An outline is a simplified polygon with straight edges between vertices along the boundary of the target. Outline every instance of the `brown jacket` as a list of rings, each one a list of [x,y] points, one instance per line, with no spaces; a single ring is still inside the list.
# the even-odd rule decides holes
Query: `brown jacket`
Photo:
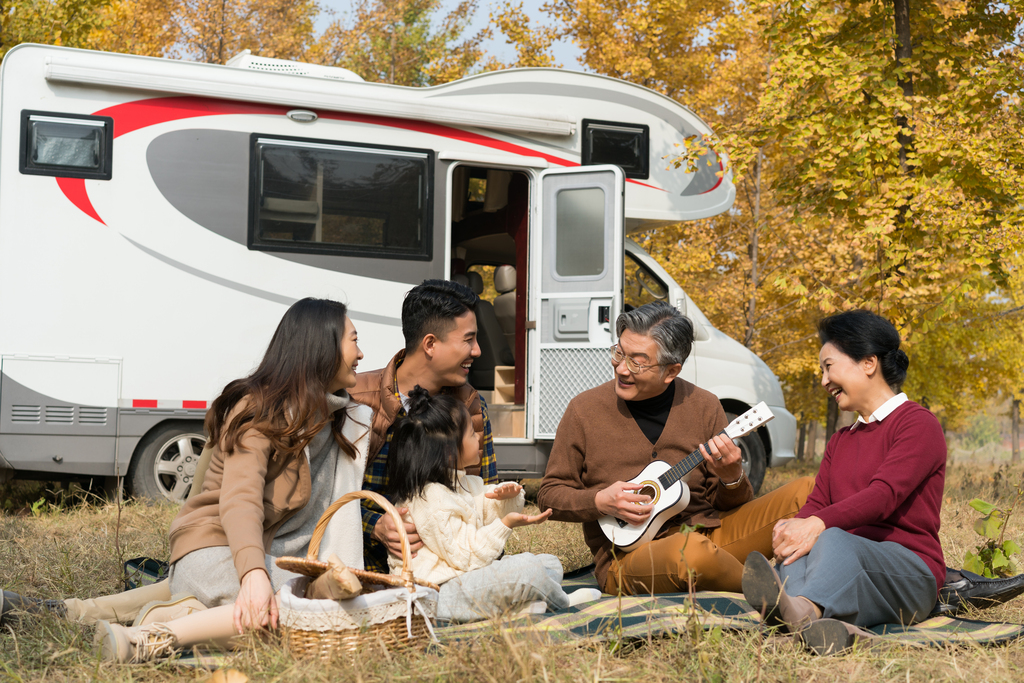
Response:
[[[311,494],[310,468],[305,455],[302,451],[290,456],[276,457],[268,439],[255,429],[249,429],[243,436],[238,447],[226,458],[222,449],[223,443],[216,445],[202,483],[202,492],[189,497],[172,523],[170,531],[171,564],[192,551],[208,547],[227,546],[231,548],[239,579],[252,569],[265,568],[265,555],[278,528],[290,517],[309,502]],[[227,424],[242,407],[240,401],[228,415]]]
[[[714,395],[683,380],[676,379],[673,403],[665,428],[657,443],[652,446],[630,413],[624,401],[616,395],[612,381],[578,395],[569,404],[559,425],[538,496],[538,505],[543,510],[551,507],[554,520],[583,523],[584,538],[595,557],[597,584],[603,587],[611,560],[610,544],[596,521],[602,516],[594,504],[597,492],[618,481],[627,481],[640,473],[655,457],[674,466],[711,437],[723,430],[727,422],[719,401]],[[753,491],[748,481],[732,490],[726,489],[703,462],[685,478],[691,494],[690,501],[682,515],[663,527],[659,537],[681,523],[715,528],[721,525],[717,511],[733,509],[752,499]]]
[[[374,410],[368,457],[370,462],[379,453],[385,442],[387,431],[395,421],[402,406],[395,389],[396,383],[395,379],[398,365],[405,355],[405,351],[401,350],[391,360],[385,368],[357,374],[357,386],[350,391],[351,398],[360,403],[368,406]],[[481,403],[479,393],[468,384],[455,388],[447,388],[446,392],[450,393],[464,403],[469,410],[473,426],[481,445],[481,454],[485,454],[484,445],[484,429]]]

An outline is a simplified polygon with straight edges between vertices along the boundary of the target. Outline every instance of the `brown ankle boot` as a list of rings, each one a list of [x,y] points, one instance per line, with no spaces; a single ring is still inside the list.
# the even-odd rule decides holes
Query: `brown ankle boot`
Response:
[[[834,619],[820,619],[811,623],[798,634],[805,647],[818,655],[831,655],[843,653],[851,649],[856,645],[865,646],[875,646],[883,642],[878,635],[854,625]]]
[[[820,611],[811,601],[801,596],[790,596],[786,594],[782,581],[775,570],[764,556],[758,552],[751,552],[746,560],[742,577],[742,586],[744,597],[751,606],[760,613],[765,624],[769,626],[782,626],[795,633],[808,624],[821,617]]]

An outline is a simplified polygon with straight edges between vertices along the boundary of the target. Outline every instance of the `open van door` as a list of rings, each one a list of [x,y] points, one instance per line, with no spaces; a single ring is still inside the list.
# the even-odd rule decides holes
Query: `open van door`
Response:
[[[535,326],[530,330],[531,368],[529,408],[535,439],[552,439],[568,402],[581,392],[612,379],[613,373],[608,350],[615,341],[614,321],[622,309],[625,176],[618,166],[588,166],[569,169],[549,170],[540,173],[539,207],[535,207],[535,227],[531,232],[530,259],[532,270],[529,315]]]

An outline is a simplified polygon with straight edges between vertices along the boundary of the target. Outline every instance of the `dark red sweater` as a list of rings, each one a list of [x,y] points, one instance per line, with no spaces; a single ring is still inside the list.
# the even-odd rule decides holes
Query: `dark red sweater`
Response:
[[[945,582],[945,563],[938,535],[947,449],[942,429],[932,412],[908,400],[883,420],[841,429],[829,442],[812,493],[796,517],[818,516],[828,528],[837,527],[869,540],[897,542],[917,554],[935,574],[938,589]]]

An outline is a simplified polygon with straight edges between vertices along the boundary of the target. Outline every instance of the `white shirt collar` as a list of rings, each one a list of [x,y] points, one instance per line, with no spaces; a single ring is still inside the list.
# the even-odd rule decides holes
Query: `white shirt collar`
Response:
[[[868,420],[864,420],[859,414],[857,420],[852,427],[853,429],[859,424],[866,424],[876,421],[882,421],[904,403],[909,400],[906,394],[901,392],[889,399],[880,406],[870,415]]]

